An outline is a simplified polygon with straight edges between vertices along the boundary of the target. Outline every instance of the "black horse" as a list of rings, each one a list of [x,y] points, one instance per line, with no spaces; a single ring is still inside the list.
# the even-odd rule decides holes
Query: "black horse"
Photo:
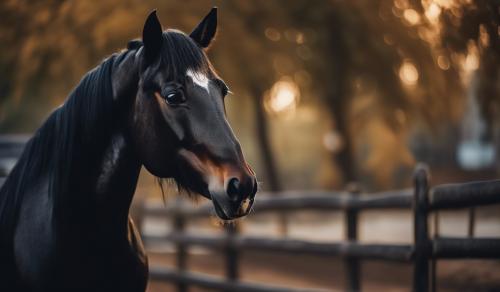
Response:
[[[155,176],[174,179],[180,187],[211,199],[217,215],[226,221],[248,214],[257,190],[255,175],[243,157],[240,146],[225,117],[224,98],[229,89],[213,69],[204,51],[208,47],[216,32],[217,19],[214,7],[189,36],[175,29],[163,32],[155,11],[150,14],[144,26],[142,41],[131,41],[127,49],[108,58],[97,67],[85,75],[62,106],[55,110],[28,143],[21,157],[0,191],[0,291],[144,291],[147,283],[147,259],[139,236],[129,216],[129,210],[141,166],[145,166]]]

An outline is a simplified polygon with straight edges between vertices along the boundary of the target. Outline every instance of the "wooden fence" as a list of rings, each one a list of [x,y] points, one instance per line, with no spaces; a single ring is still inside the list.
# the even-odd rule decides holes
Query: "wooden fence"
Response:
[[[176,245],[177,269],[157,266],[150,267],[150,279],[175,282],[179,291],[185,291],[192,285],[223,291],[323,291],[318,289],[301,290],[239,281],[240,250],[254,250],[273,251],[294,254],[303,254],[337,256],[343,258],[347,267],[348,289],[352,291],[361,290],[359,261],[363,259],[377,259],[410,262],[414,263],[413,284],[413,291],[436,291],[436,260],[447,258],[460,259],[469,258],[500,259],[500,238],[474,238],[474,207],[485,205],[500,204],[500,180],[443,185],[429,188],[429,172],[425,166],[418,166],[415,172],[413,189],[366,195],[361,195],[354,191],[349,193],[317,192],[301,192],[277,194],[259,194],[255,204],[255,213],[307,210],[339,211],[344,213],[345,221],[346,238],[343,242],[321,243],[298,240],[251,237],[239,234],[237,224],[225,226],[225,236],[203,236],[187,233],[185,229],[188,219],[211,216],[213,212],[210,203],[198,208],[173,206],[165,207],[156,205],[144,204],[139,208],[140,220],[147,216],[169,217],[173,223],[173,231],[165,236],[144,236],[145,243],[169,241]],[[412,209],[414,216],[414,243],[406,245],[369,244],[357,242],[359,211],[378,209],[395,209]],[[226,278],[218,278],[187,271],[188,248],[195,245],[223,251],[226,259]],[[469,238],[451,238],[439,236],[437,214],[439,210],[469,208]],[[0,136],[0,186],[12,165],[20,154],[27,139],[27,136]],[[429,217],[434,212],[434,235],[429,234]]]
[[[288,239],[272,239],[261,237],[251,237],[239,234],[237,225],[228,225],[224,236],[203,236],[186,233],[185,228],[188,220],[214,214],[209,203],[199,208],[173,206],[168,207],[144,204],[141,211],[144,216],[163,216],[172,219],[173,225],[172,232],[165,236],[143,236],[146,243],[169,241],[176,245],[177,269],[154,266],[150,268],[150,277],[154,280],[159,280],[177,283],[178,291],[186,291],[188,286],[192,285],[222,291],[324,291],[318,289],[300,290],[287,287],[265,286],[260,284],[246,283],[238,281],[239,255],[241,250],[255,250],[281,252],[291,254],[305,254],[325,256],[337,256],[345,259],[348,291],[361,291],[360,259],[378,259],[392,261],[412,262],[414,266],[413,279],[413,291],[436,291],[436,259],[467,259],[471,258],[492,259],[500,259],[500,238],[474,238],[474,211],[469,212],[469,238],[452,238],[439,236],[437,214],[439,210],[467,208],[471,210],[476,206],[500,204],[500,180],[442,185],[429,189],[429,174],[427,168],[421,165],[416,168],[413,189],[362,195],[355,192],[346,193],[314,192],[271,194],[259,194],[256,201],[254,213],[308,210],[339,211],[344,213],[345,240],[340,242],[322,243]],[[406,245],[371,244],[357,242],[358,228],[358,215],[360,211],[378,209],[396,209],[412,209],[414,218],[414,243]],[[221,251],[225,254],[226,278],[218,278],[188,271],[186,264],[189,246],[200,246]],[[431,237],[428,226],[430,213],[436,213],[434,217],[434,233]]]

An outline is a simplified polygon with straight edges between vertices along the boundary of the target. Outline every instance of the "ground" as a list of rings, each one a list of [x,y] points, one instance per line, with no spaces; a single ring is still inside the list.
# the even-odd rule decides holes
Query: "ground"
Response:
[[[337,258],[248,251],[243,251],[239,267],[242,281],[279,285],[294,288],[321,288],[333,291],[346,291],[346,275],[343,262]],[[437,291],[500,291],[500,260],[442,260],[437,263],[438,276]],[[411,244],[413,240],[413,216],[410,211],[394,210],[375,210],[360,213],[358,234],[360,242],[369,243],[396,244]],[[288,237],[317,242],[332,242],[343,240],[345,231],[342,212],[296,212],[288,214]],[[412,264],[367,260],[362,262],[362,291],[411,291],[413,269]],[[278,216],[274,214],[254,214],[241,222],[241,232],[248,236],[281,237]],[[188,270],[220,276],[224,275],[224,256],[193,248],[189,257]],[[439,213],[439,236],[467,237],[468,210],[444,211]],[[500,209],[496,206],[476,208],[476,220],[475,237],[500,237]],[[148,218],[143,225],[143,233],[154,235],[168,234],[172,229],[172,222],[163,218]],[[188,233],[211,235],[222,232],[210,220],[203,218],[196,220],[191,220],[186,228]],[[160,250],[149,246],[151,264],[175,267],[173,249],[163,248],[164,253],[151,253]],[[160,292],[176,291],[173,285],[151,282],[148,292]],[[430,235],[434,234],[435,226],[432,216],[430,222]],[[190,291],[209,291],[201,289],[191,289]]]
[[[292,256],[283,254],[255,252],[244,252],[240,267],[240,274],[243,281],[273,284],[296,288],[321,288],[333,291],[346,291],[346,276],[343,262],[336,258],[331,258],[297,255]],[[438,291],[500,291],[500,261],[460,260],[462,261],[439,261],[438,266]],[[391,263],[380,261],[363,261],[362,266],[362,291],[411,291],[412,265],[403,263]],[[223,255],[199,253],[201,254],[190,255],[188,263],[190,270],[220,276],[224,275]],[[174,254],[150,254],[151,264],[158,264],[174,266]],[[176,291],[174,286],[152,281],[149,285],[148,292],[163,292]],[[202,289],[192,289],[189,291],[210,291]]]

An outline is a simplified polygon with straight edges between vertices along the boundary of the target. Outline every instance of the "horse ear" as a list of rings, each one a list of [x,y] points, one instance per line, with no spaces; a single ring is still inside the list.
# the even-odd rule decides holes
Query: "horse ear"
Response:
[[[190,37],[203,48],[207,48],[214,37],[216,33],[217,27],[217,7],[213,7],[210,11],[204,18],[190,34]]]
[[[143,30],[143,40],[145,55],[147,62],[151,62],[155,60],[159,54],[161,49],[163,37],[162,36],[162,28],[156,14],[156,10],[153,10],[149,15],[145,23]]]

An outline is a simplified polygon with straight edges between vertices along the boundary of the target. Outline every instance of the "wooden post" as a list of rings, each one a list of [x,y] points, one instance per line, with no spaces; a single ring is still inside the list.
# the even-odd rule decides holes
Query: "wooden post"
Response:
[[[185,271],[187,267],[187,252],[186,248],[183,243],[176,243],[177,254],[176,261],[179,272]],[[180,234],[184,233],[185,229],[185,219],[179,210],[174,217],[174,231],[176,234]],[[177,286],[179,292],[187,292],[187,286],[185,283],[179,282]]]
[[[431,260],[431,291],[433,292],[437,291],[437,260],[433,257]],[[437,239],[438,238],[440,233],[439,228],[439,211],[436,210],[433,215],[434,228],[433,233],[433,239]]]
[[[238,250],[234,247],[228,244],[225,249],[226,263],[226,276],[229,281],[237,281],[239,275],[238,266],[239,254]],[[238,233],[238,224],[235,222],[225,225],[225,229],[228,243],[231,242]]]
[[[475,229],[475,209],[474,207],[470,207],[469,209],[468,232],[468,237],[472,238],[474,237]]]
[[[415,190],[413,206],[414,218],[414,253],[413,292],[427,292],[429,288],[429,268],[430,246],[428,231],[428,171],[426,166],[418,165],[415,172],[414,176]]]
[[[278,220],[279,224],[279,231],[281,236],[286,237],[287,237],[289,232],[288,227],[288,212],[284,211],[280,211],[278,215],[279,216]]]
[[[360,263],[358,258],[352,257],[348,257],[345,261],[347,276],[347,291],[361,291],[360,278]],[[358,214],[358,210],[349,208],[345,212],[345,225],[346,237],[349,242],[357,242],[357,232]],[[355,185],[349,186],[349,192],[351,196],[355,197],[359,195],[359,188]]]

